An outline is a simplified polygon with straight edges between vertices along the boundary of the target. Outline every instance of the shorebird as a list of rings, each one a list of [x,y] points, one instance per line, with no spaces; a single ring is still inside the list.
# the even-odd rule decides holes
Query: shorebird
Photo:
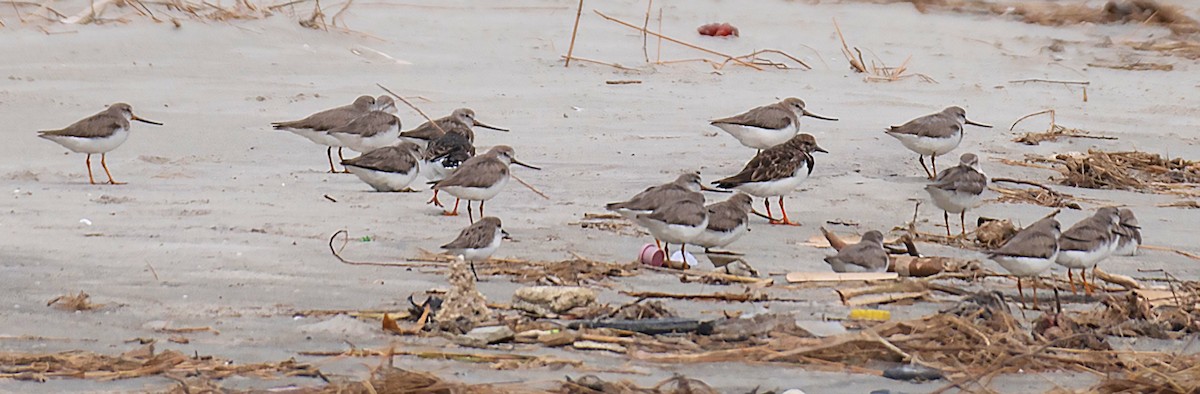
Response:
[[[729,133],[745,146],[761,150],[787,142],[799,132],[799,121],[801,117],[806,116],[829,121],[837,121],[837,119],[818,115],[806,110],[804,101],[798,98],[790,97],[779,102],[754,108],[738,115],[720,119],[712,120],[711,124]]]
[[[925,189],[938,207],[944,211],[944,219],[948,238],[951,236],[949,213],[959,213],[962,233],[965,237],[965,214],[966,210],[978,207],[982,202],[982,194],[987,189],[988,179],[980,167],[978,157],[971,153],[966,153],[960,156],[960,165],[943,170],[931,184],[927,185]]]
[[[456,239],[440,247],[453,255],[460,255],[470,263],[471,269],[477,281],[479,278],[475,268],[475,261],[483,261],[488,259],[500,246],[502,239],[509,239],[509,235],[502,227],[501,219],[494,217],[483,217],[478,221],[473,223],[461,231]]]
[[[892,126],[885,132],[889,135],[896,138],[908,149],[919,154],[919,161],[929,178],[933,179],[937,172],[936,163],[936,157],[949,152],[956,148],[962,141],[964,124],[988,128],[993,126],[972,121],[966,118],[965,110],[961,107],[953,106],[944,109],[940,112],[923,116],[909,121],[899,126]],[[932,173],[925,164],[923,156],[930,156],[933,169]]]
[[[1060,223],[1051,216],[1042,219],[1021,230],[1000,248],[989,253],[989,258],[996,262],[1011,274],[1017,277],[1017,285],[1022,304],[1024,305],[1023,289],[1021,284],[1024,277],[1035,277],[1033,294],[1034,308],[1037,309],[1037,276],[1049,269],[1059,255],[1059,246],[1058,241],[1061,230]]]
[[[385,112],[391,114],[396,114],[398,111],[396,104],[392,97],[388,95],[381,95],[376,98],[375,104],[373,110]]]
[[[1141,228],[1134,214],[1130,209],[1123,208],[1118,211],[1120,221],[1119,225],[1115,230],[1118,236],[1117,247],[1113,254],[1123,256],[1130,256],[1135,255],[1142,242]]]
[[[115,149],[124,143],[128,136],[132,120],[157,125],[163,125],[161,123],[137,117],[133,114],[131,106],[125,103],[113,103],[105,110],[80,120],[62,129],[38,131],[39,137],[55,142],[73,152],[86,154],[85,163],[88,169],[89,182],[96,185],[90,165],[90,156],[97,153],[101,154],[101,164],[108,178],[108,183],[115,185],[124,183],[114,180],[106,164],[106,153]]]
[[[458,169],[462,163],[476,155],[476,150],[471,141],[463,134],[458,131],[466,127],[457,126],[445,134],[430,142],[423,155],[420,163],[422,175],[430,181],[440,181]],[[427,203],[440,207],[445,207],[438,199],[438,190],[434,190],[433,197]],[[456,198],[454,209],[447,215],[456,215],[460,200]]]
[[[708,212],[702,201],[684,198],[676,201],[666,203],[658,207],[652,213],[643,213],[636,216],[635,221],[644,227],[653,235],[657,242],[661,240],[664,256],[670,259],[669,245],[673,243],[680,245],[681,259],[685,254],[686,244],[690,243],[704,232],[709,222]]]
[[[706,229],[690,242],[695,245],[704,247],[706,254],[712,249],[725,247],[738,239],[748,232],[749,214],[751,210],[752,197],[743,193],[737,193],[726,200],[706,206],[709,220]]]
[[[382,110],[375,110],[365,114],[345,125],[328,130],[327,134],[339,141],[342,146],[361,153],[366,153],[379,148],[392,145],[396,142],[400,132],[401,121],[398,117]]]
[[[480,127],[507,132],[508,129],[488,125],[478,121],[473,110],[466,108],[458,108],[446,117],[436,119],[432,122],[425,122],[411,130],[400,133],[401,138],[425,147],[431,142],[461,126],[465,126],[463,133],[469,141],[474,142],[474,135],[472,127]]]
[[[540,170],[540,168],[523,163],[515,159],[513,147],[500,145],[491,148],[488,152],[471,158],[466,161],[455,171],[443,180],[431,182],[434,191],[444,191],[460,199],[468,201],[468,208],[469,219],[474,222],[471,206],[471,201],[480,201],[479,208],[482,217],[484,213],[484,205],[485,201],[494,197],[500,192],[507,183],[510,177],[510,164],[517,164],[531,169]]]
[[[1092,285],[1087,282],[1086,275],[1086,269],[1096,267],[1098,263],[1112,254],[1117,246],[1117,235],[1115,231],[1118,227],[1120,222],[1119,211],[1114,207],[1104,207],[1097,210],[1095,214],[1080,221],[1061,234],[1058,241],[1060,250],[1055,263],[1067,268],[1068,278],[1073,292],[1077,291],[1072,276],[1072,269],[1080,269],[1081,280],[1087,294],[1092,294]],[[1095,275],[1093,270],[1093,279]]]
[[[635,220],[637,215],[652,212],[658,207],[668,202],[683,200],[694,200],[703,204],[704,196],[699,192],[704,189],[699,172],[691,172],[679,175],[673,182],[655,186],[649,187],[626,201],[606,204],[606,209],[617,213],[630,220]]]
[[[812,134],[802,133],[784,143],[759,152],[738,174],[712,183],[723,189],[736,189],[751,195],[765,198],[764,204],[767,210],[767,215],[771,224],[800,225],[790,220],[784,207],[784,196],[790,193],[811,174],[815,162],[811,152],[829,152],[818,146]],[[769,197],[778,197],[778,203],[783,216],[782,219],[774,219],[771,215]]]
[[[330,167],[330,173],[336,172],[332,158],[332,147],[338,147],[338,155],[340,160],[345,160],[342,154],[342,143],[334,137],[328,135],[327,131],[350,123],[358,117],[376,109],[376,98],[364,95],[357,98],[352,104],[318,112],[299,120],[289,121],[273,122],[272,125],[275,129],[288,131],[306,138],[317,144],[327,146],[327,155]]]
[[[420,155],[418,146],[410,142],[400,141],[396,145],[379,148],[363,154],[358,157],[342,161],[341,164],[350,172],[379,192],[398,192],[407,189],[420,172],[418,162]]]
[[[845,246],[835,255],[826,257],[824,261],[830,265],[833,271],[841,273],[852,272],[886,272],[889,264],[889,258],[883,246],[883,234],[879,231],[874,230],[866,232],[859,243]]]

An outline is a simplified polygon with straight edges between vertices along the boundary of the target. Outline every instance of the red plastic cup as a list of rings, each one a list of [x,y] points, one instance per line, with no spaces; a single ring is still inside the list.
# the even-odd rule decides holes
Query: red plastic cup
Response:
[[[643,264],[659,267],[663,266],[665,258],[665,254],[654,244],[645,244],[639,254],[639,261]]]

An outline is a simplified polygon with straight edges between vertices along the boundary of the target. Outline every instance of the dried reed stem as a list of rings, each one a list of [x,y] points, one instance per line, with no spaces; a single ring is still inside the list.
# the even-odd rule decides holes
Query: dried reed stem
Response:
[[[579,0],[577,11],[572,33],[569,47],[565,62],[564,67],[569,67],[570,62],[573,57],[573,50],[575,43],[578,29],[582,12],[583,0]]]
[[[649,63],[648,52],[647,48],[648,38],[647,32],[653,1],[654,0],[648,0],[644,21],[642,34],[643,40],[643,44],[642,46],[645,62]]]
[[[592,11],[605,19],[648,34],[653,35],[662,39],[681,45],[707,53],[723,57],[745,66],[761,71],[763,70],[762,68],[750,63],[741,60],[733,56],[705,48],[678,40],[658,33],[648,31],[635,25],[629,23],[606,15],[596,10]]]

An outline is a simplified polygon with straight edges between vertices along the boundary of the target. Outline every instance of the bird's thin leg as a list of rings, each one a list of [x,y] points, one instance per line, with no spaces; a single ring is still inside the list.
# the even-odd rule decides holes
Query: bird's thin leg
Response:
[[[784,196],[779,196],[778,201],[783,217],[783,219],[777,223],[773,224],[781,224],[795,226],[799,226],[801,223],[790,221],[786,212],[784,205]]]
[[[660,251],[664,252],[665,255],[665,249],[664,251],[663,245],[659,239],[655,238],[655,242],[658,249]]]
[[[948,211],[944,211],[944,220],[946,229],[947,237],[950,238],[951,236],[951,231],[949,226],[948,217]]]
[[[90,158],[91,154],[87,154],[86,157],[85,162],[87,166],[89,179],[90,184],[97,184],[94,180],[92,170],[90,166]]]
[[[330,168],[329,173],[335,173],[337,172],[334,165],[332,158],[332,147],[327,147],[327,157],[329,162]]]
[[[1072,274],[1072,272],[1071,268],[1068,268],[1067,271],[1069,283],[1072,291],[1072,294],[1077,294],[1077,290],[1075,286]]]
[[[469,217],[470,223],[474,223],[473,216],[473,214],[471,206],[471,200],[468,200],[467,208]]]
[[[477,273],[475,265],[473,260],[469,262],[472,273],[476,281],[480,281],[479,275]]]
[[[764,205],[766,209],[768,218],[770,223],[774,224],[776,221],[773,217],[770,206],[769,202],[769,198],[765,198],[764,201]]]
[[[936,164],[936,153],[935,155],[931,155],[931,161],[932,173],[930,177],[931,179],[936,178],[937,171]]]
[[[681,256],[681,260],[684,264],[684,269],[690,268],[688,265],[686,255],[686,244],[681,244],[680,250]]]
[[[457,216],[458,214],[458,209],[461,199],[460,199],[456,197],[456,200],[454,208],[452,214],[452,216]]]
[[[926,173],[928,178],[931,179],[935,179],[934,175],[930,172],[929,168],[926,166],[923,155],[919,155],[919,162],[922,166]]]
[[[427,204],[432,204],[438,207],[444,207],[444,205],[438,200],[437,196],[439,191],[435,188],[434,191],[433,197],[431,200],[427,201]]]
[[[965,210],[964,210],[960,213],[961,235],[961,236],[965,237],[966,233],[965,226]]]
[[[1025,299],[1023,293],[1022,283],[1022,279],[1019,277],[1017,277],[1017,286],[1021,304],[1023,309],[1026,308]]]
[[[344,161],[345,161],[343,154],[343,147],[339,147],[338,151],[339,161],[339,162]],[[340,173],[349,173],[349,171],[343,167],[343,169]]]
[[[1082,283],[1085,290],[1085,294],[1089,296],[1093,294],[1094,285],[1088,282],[1086,272],[1087,272],[1086,268],[1082,268],[1080,274]],[[1093,272],[1092,280],[1095,281],[1095,273]]]
[[[105,158],[106,160],[106,154],[102,152],[102,157],[101,162],[102,166],[105,171],[108,178],[108,184],[118,185],[125,184],[124,182],[118,182],[113,179],[109,170],[106,165]],[[90,169],[90,164],[89,167]]]
[[[663,245],[664,257],[664,261],[671,261],[671,255],[669,252],[669,243],[664,243]]]
[[[485,216],[484,211],[484,205],[486,201],[482,199],[479,205],[479,209],[481,217],[482,218]]]
[[[1037,290],[1038,284],[1040,277],[1036,276],[1033,279],[1033,310],[1040,310],[1038,303]]]

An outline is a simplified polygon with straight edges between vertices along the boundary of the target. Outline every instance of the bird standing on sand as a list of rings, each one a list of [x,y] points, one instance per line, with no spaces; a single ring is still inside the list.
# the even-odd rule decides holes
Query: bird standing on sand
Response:
[[[784,143],[759,152],[738,174],[712,183],[723,189],[735,189],[751,195],[765,198],[764,204],[767,210],[767,215],[771,224],[800,225],[789,220],[783,203],[784,197],[795,189],[811,174],[815,162],[811,152],[829,152],[819,146],[811,134],[804,133],[796,136]],[[778,197],[778,203],[783,216],[782,219],[774,219],[771,215],[769,197]]]
[[[671,255],[669,251],[669,244],[680,244],[681,259],[686,260],[686,244],[690,243],[704,232],[709,222],[708,212],[702,201],[684,198],[666,203],[656,208],[653,212],[638,214],[635,218],[636,222],[647,229],[654,237],[656,242],[662,241],[664,255],[669,259]]]
[[[754,108],[743,113],[730,117],[713,120],[709,123],[730,134],[745,146],[761,150],[769,148],[786,142],[800,132],[799,127],[800,118],[806,116],[829,121],[837,121],[837,118],[830,118],[815,114],[806,110],[804,101],[798,98],[790,97],[776,103]]]
[[[502,239],[509,239],[509,235],[502,227],[501,219],[494,217],[483,217],[478,221],[473,223],[461,231],[456,239],[440,247],[453,255],[460,255],[469,262],[473,274],[477,281],[479,278],[475,268],[475,261],[487,260],[500,246]]]
[[[97,153],[101,154],[101,164],[108,178],[108,183],[113,185],[124,184],[114,180],[106,164],[106,153],[115,149],[124,143],[128,137],[132,120],[155,125],[163,125],[161,123],[140,118],[133,114],[131,106],[125,103],[114,103],[105,110],[80,120],[62,129],[38,131],[39,137],[52,141],[74,152],[87,154],[85,163],[88,169],[89,182],[96,185],[90,165],[90,156]]]
[[[952,236],[949,224],[949,213],[960,213],[961,235],[965,237],[965,214],[966,210],[978,207],[982,202],[982,194],[987,189],[988,179],[980,167],[978,157],[971,153],[965,153],[960,158],[960,164],[942,171],[933,182],[925,187],[936,206],[944,211],[944,220],[948,237]]]
[[[730,244],[740,238],[748,232],[749,214],[752,208],[752,197],[743,193],[737,193],[726,200],[706,206],[709,220],[705,230],[691,241],[692,244],[704,247],[707,254],[711,249],[722,248]]]
[[[379,148],[363,154],[358,157],[342,161],[341,164],[350,172],[379,192],[397,192],[405,190],[415,179],[420,172],[418,162],[420,157],[419,148],[416,144],[400,140],[396,145]]]
[[[397,116],[381,110],[375,110],[362,115],[345,125],[328,130],[326,134],[338,140],[341,145],[361,153],[366,153],[376,149],[395,144],[400,132],[401,122]]]
[[[1037,276],[1049,269],[1059,255],[1059,247],[1058,242],[1061,229],[1059,222],[1051,216],[1042,219],[1021,230],[1016,234],[1000,248],[988,254],[989,258],[996,262],[1011,274],[1017,277],[1017,286],[1021,301],[1024,306],[1024,298],[1022,286],[1022,279],[1028,277],[1034,277],[1033,288],[1033,306],[1037,310]]]
[[[1086,294],[1092,294],[1092,285],[1086,280],[1086,269],[1095,268],[1099,262],[1110,256],[1117,247],[1117,237],[1116,230],[1120,224],[1119,210],[1114,207],[1102,207],[1093,215],[1080,221],[1062,233],[1058,241],[1060,251],[1055,262],[1067,268],[1068,277],[1072,292],[1076,291],[1072,274],[1072,269],[1077,269],[1081,271],[1080,275]],[[1093,270],[1093,279],[1095,274]]]
[[[1113,254],[1123,256],[1130,256],[1135,255],[1142,242],[1141,228],[1131,209],[1123,208],[1119,210],[1120,224],[1115,230],[1118,237],[1117,247]]]
[[[965,109],[953,105],[940,112],[920,117],[898,126],[891,126],[885,133],[897,139],[908,149],[919,154],[919,161],[929,178],[933,179],[937,172],[936,163],[936,157],[949,152],[956,148],[962,141],[964,124],[988,128],[993,126],[972,121],[966,118]],[[923,156],[930,156],[933,169],[932,173],[925,164]]]
[[[511,164],[517,164],[531,169],[540,170],[540,168],[526,164],[515,159],[513,147],[500,145],[492,148],[486,153],[471,158],[466,161],[455,171],[443,180],[431,182],[434,191],[444,191],[458,198],[468,201],[468,210],[470,221],[474,222],[471,206],[471,201],[480,201],[479,208],[482,217],[484,213],[484,205],[485,201],[494,197],[501,191],[511,177],[509,168]]]
[[[883,246],[883,236],[881,232],[874,230],[866,232],[859,243],[845,246],[835,255],[826,257],[824,261],[829,264],[834,271],[839,273],[856,272],[886,272],[889,264],[889,258]]]
[[[318,112],[299,120],[289,121],[273,122],[272,126],[276,129],[289,131],[308,139],[317,144],[327,146],[327,155],[330,167],[330,173],[337,173],[332,158],[332,147],[338,147],[339,160],[345,160],[342,154],[343,143],[328,134],[327,131],[338,127],[344,126],[361,116],[377,108],[377,99],[370,96],[364,95],[359,97],[351,104]]]

